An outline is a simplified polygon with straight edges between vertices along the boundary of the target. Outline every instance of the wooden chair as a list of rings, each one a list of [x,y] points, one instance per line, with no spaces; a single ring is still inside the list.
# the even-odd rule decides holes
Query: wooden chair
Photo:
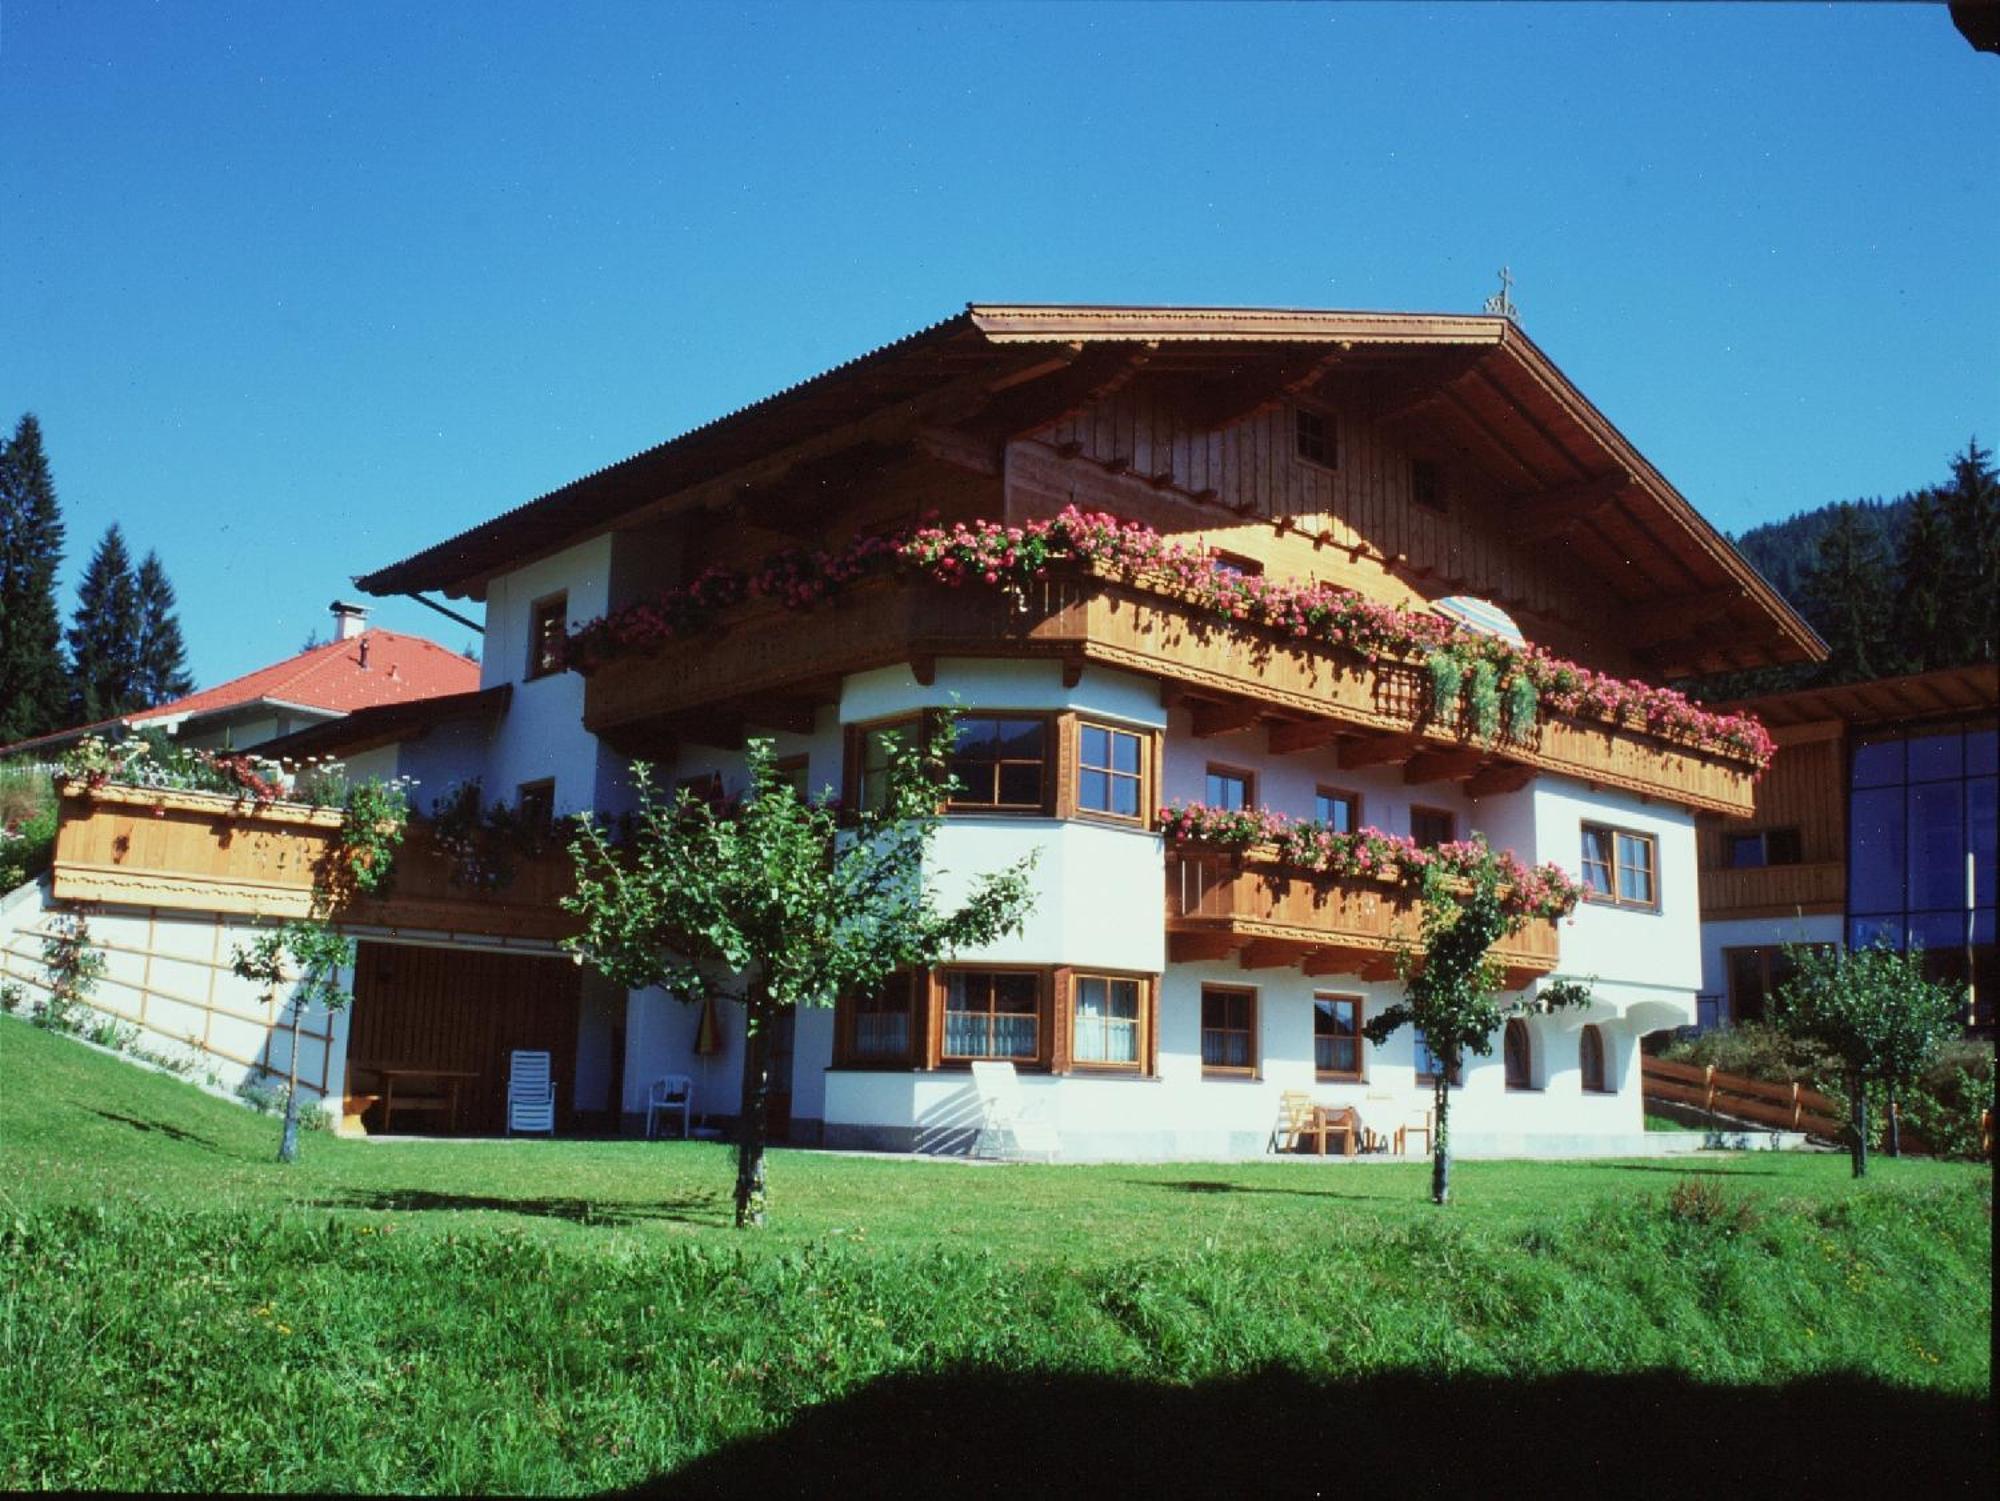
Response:
[[[1314,1102],[1310,1093],[1303,1091],[1286,1091],[1281,1094],[1279,1117],[1273,1128],[1268,1144],[1270,1150],[1279,1153],[1297,1151],[1301,1140],[1315,1135]]]
[[[1413,1133],[1421,1133],[1424,1138],[1424,1150],[1429,1153],[1434,1142],[1435,1114],[1434,1110],[1425,1110],[1421,1117],[1397,1127],[1394,1137],[1394,1150],[1399,1156],[1407,1153],[1407,1137]]]
[[[554,1135],[555,1084],[550,1075],[550,1054],[546,1051],[514,1050],[510,1056],[510,1071],[507,1092],[507,1133],[527,1132]]]

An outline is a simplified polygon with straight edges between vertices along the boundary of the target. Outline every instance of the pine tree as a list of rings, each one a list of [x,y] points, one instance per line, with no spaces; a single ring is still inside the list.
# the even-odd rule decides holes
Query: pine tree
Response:
[[[194,686],[187,672],[185,646],[175,611],[176,595],[155,552],[149,551],[139,568],[136,583],[139,611],[139,629],[137,651],[139,674],[138,692],[141,705],[151,707],[185,697]]]
[[[139,693],[141,673],[137,652],[140,630],[139,592],[121,530],[113,522],[96,548],[79,588],[77,611],[67,635],[72,665],[71,714],[73,723],[84,724],[110,719],[146,706]]]
[[[1982,449],[1974,438],[1952,462],[1953,480],[1941,496],[1956,556],[1951,578],[1952,601],[1956,608],[1955,625],[1960,637],[1953,659],[1957,662],[1993,661],[2000,652],[2000,475],[1995,474],[1992,449]]]
[[[1964,646],[1962,623],[1963,602],[1954,598],[1955,548],[1935,494],[1927,491],[1916,496],[1906,514],[1898,551],[1896,594],[1892,611],[1893,635],[1882,643],[1878,669],[1917,672],[1957,664]]]
[[[1802,592],[1813,621],[1830,648],[1829,673],[1832,681],[1848,681],[1879,676],[1885,669],[1883,658],[1888,599],[1887,568],[1880,541],[1861,513],[1851,503],[1837,506],[1833,522],[1820,539],[1813,562],[1802,580]]]
[[[55,584],[65,533],[38,422],[33,413],[22,415],[11,439],[0,445],[0,745],[63,727],[67,711],[67,694]]]

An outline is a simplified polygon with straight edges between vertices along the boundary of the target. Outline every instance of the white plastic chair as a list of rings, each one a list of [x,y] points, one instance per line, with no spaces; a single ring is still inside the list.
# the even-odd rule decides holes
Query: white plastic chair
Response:
[[[550,1074],[550,1054],[546,1051],[514,1050],[510,1055],[510,1072],[507,1091],[507,1134],[532,1133],[554,1135],[555,1086]]]
[[[668,1075],[655,1080],[650,1088],[647,1101],[646,1137],[651,1140],[656,1134],[656,1122],[660,1115],[678,1112],[682,1119],[682,1138],[688,1138],[691,1133],[690,1117],[692,1086],[692,1077],[685,1075]]]
[[[982,1125],[974,1145],[974,1156],[1010,1157],[1040,1152],[1052,1160],[1060,1149],[1055,1127],[1040,1116],[1039,1109],[1027,1106],[1012,1062],[984,1061],[971,1063],[972,1078],[982,1111]]]

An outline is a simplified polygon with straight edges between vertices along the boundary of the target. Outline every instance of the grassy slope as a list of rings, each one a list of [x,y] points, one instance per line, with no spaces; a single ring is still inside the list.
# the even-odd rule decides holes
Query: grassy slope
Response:
[[[737,1462],[839,1464],[807,1409],[822,1404],[856,1456],[892,1445],[903,1429],[962,1432],[968,1411],[1004,1399],[1056,1431],[1066,1414],[1206,1396],[1222,1432],[1285,1411],[1307,1428],[1327,1422],[1329,1390],[1358,1413],[1412,1376],[1445,1383],[1424,1401],[1477,1423],[1502,1391],[1583,1412],[1566,1374],[1655,1383],[1617,1400],[1698,1423],[1717,1386],[1831,1380],[1818,1405],[1928,1426],[1934,1452],[1966,1450],[1990,1386],[1990,1176],[1975,1167],[1890,1162],[1857,1188],[1838,1157],[1769,1155],[1684,1164],[1467,1164],[1449,1211],[1424,1204],[1422,1166],[1286,1164],[998,1169],[779,1153],[772,1171],[777,1228],[747,1239],[726,1228],[727,1153],[698,1143],[358,1143],[311,1136],[295,1170],[273,1164],[277,1125],[14,1022],[0,1025],[0,1484],[272,1489],[591,1490],[679,1470],[708,1486]],[[1711,1203],[1670,1211],[1667,1189],[1693,1181],[1716,1191]],[[1755,1405],[1738,1391],[1723,1411],[1747,1423]],[[1004,1398],[980,1384],[1034,1374]]]

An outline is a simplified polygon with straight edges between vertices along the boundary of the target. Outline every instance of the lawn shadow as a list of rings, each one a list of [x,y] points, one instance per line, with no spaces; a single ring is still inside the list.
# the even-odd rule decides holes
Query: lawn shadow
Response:
[[[1248,1377],[1185,1387],[1065,1374],[1011,1376],[972,1370],[883,1378],[840,1400],[804,1410],[783,1430],[738,1441],[625,1493],[637,1496],[733,1497],[1021,1494],[1030,1474],[1059,1478],[1062,1493],[1125,1495],[1357,1495],[1375,1487],[1390,1495],[1728,1495],[1989,1494],[1994,1472],[1991,1418],[1983,1401],[1897,1389],[1858,1378],[1813,1380],[1780,1387],[1730,1388],[1698,1385],[1678,1375],[1435,1380],[1400,1373],[1354,1382],[1321,1382],[1273,1367]]]
[[[190,1143],[211,1151],[221,1151],[220,1145],[211,1138],[184,1129],[162,1120],[143,1120],[136,1117],[93,1107],[85,1107],[91,1113],[103,1119],[147,1133],[158,1133],[174,1141]]]
[[[1326,1189],[1258,1186],[1218,1180],[1124,1180],[1125,1185],[1196,1195],[1240,1194],[1294,1196],[1322,1199],[1374,1203],[1380,1203],[1383,1196],[1347,1193]]]
[[[1776,1171],[1766,1168],[1724,1168],[1713,1166],[1677,1166],[1662,1164],[1624,1163],[1600,1164],[1615,1171],[1671,1174],[1678,1177],[1695,1176],[1715,1176],[1731,1178],[1760,1176],[1767,1177],[1781,1176]]]
[[[647,1222],[670,1222],[725,1228],[733,1224],[733,1216],[716,1193],[693,1193],[667,1197],[643,1204],[617,1203],[571,1197],[511,1197],[447,1193],[423,1189],[355,1190],[313,1200],[313,1207],[360,1210],[377,1213],[406,1213],[456,1211],[488,1211],[567,1220],[577,1224],[607,1227],[627,1226]]]

